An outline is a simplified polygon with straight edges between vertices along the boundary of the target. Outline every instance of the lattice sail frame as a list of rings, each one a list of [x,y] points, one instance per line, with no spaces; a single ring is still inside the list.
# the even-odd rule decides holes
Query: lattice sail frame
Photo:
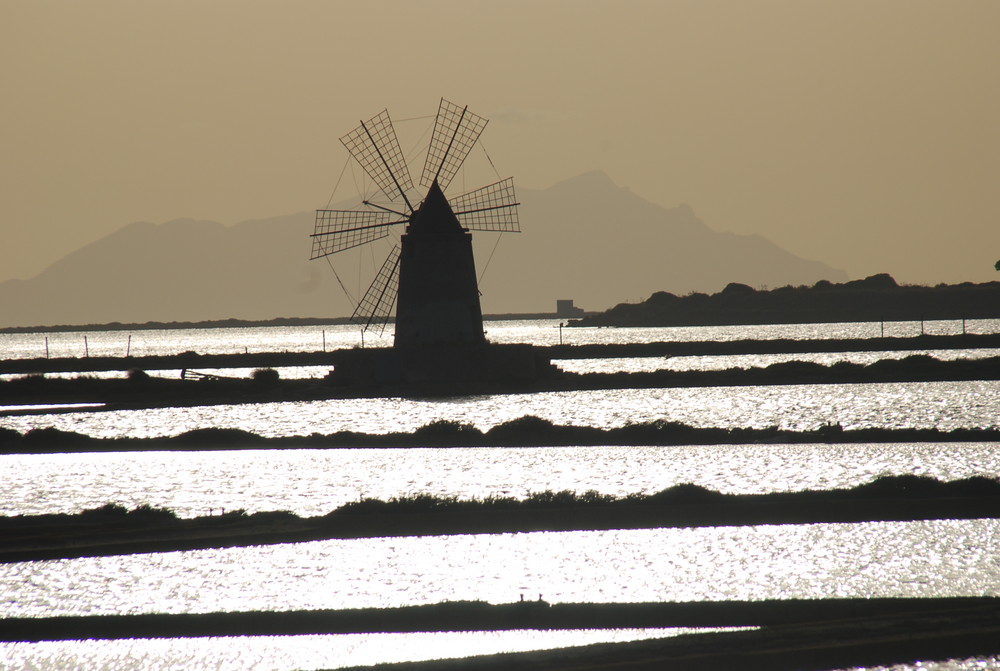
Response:
[[[340,139],[348,151],[390,201],[404,201],[410,215],[364,201],[380,210],[317,210],[311,259],[316,259],[387,237],[392,226],[407,223],[415,210],[405,193],[413,187],[407,164],[387,110],[383,111]],[[420,184],[428,188],[436,181],[442,190],[446,189],[474,146],[489,121],[442,98],[427,153]],[[520,232],[512,177],[450,199],[453,211],[463,226],[471,230],[501,232]],[[400,252],[398,244],[390,253],[351,316],[351,321],[361,325],[363,331],[380,327],[381,334],[391,318],[398,291]]]
[[[361,325],[364,331],[373,330],[375,326],[381,325],[379,332],[381,336],[392,314],[398,292],[399,278],[400,248],[397,244],[390,252],[375,278],[351,315],[350,320],[354,323]]]
[[[388,236],[390,227],[395,224],[405,223],[392,213],[372,210],[317,210],[314,231],[312,235],[312,251],[310,260],[321,258],[337,252],[359,246]]]
[[[468,111],[468,107],[461,107],[442,98],[440,103],[421,178],[420,185],[429,188],[436,179],[442,190],[445,190],[475,144],[488,122],[485,118]]]
[[[509,177],[498,182],[450,199],[450,204],[461,224],[469,230],[499,232],[520,232],[516,198],[514,193],[513,178]]]
[[[384,110],[341,138],[343,144],[389,200],[406,199],[405,192],[413,187],[408,168],[387,110]]]

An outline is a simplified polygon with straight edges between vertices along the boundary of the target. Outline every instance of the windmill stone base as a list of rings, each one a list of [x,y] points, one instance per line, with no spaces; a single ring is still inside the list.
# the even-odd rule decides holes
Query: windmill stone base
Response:
[[[343,350],[333,353],[334,369],[327,379],[332,383],[346,386],[383,387],[400,385],[410,387],[432,386],[441,391],[441,385],[495,384],[528,383],[547,376],[553,370],[549,358],[531,345],[502,345],[485,343],[480,345],[402,347]]]

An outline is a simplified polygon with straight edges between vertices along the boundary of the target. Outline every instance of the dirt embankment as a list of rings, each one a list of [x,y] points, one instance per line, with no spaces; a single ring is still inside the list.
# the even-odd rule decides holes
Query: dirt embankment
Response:
[[[615,497],[596,493],[542,492],[524,499],[498,498],[467,500],[420,495],[383,501],[367,499],[345,505],[324,516],[304,518],[282,511],[249,514],[236,510],[219,516],[179,519],[169,510],[141,507],[132,512],[113,504],[78,514],[2,517],[0,525],[4,541],[0,549],[0,562],[5,562],[308,541],[341,538],[613,529],[947,519],[1000,518],[1000,482],[980,477],[946,483],[911,475],[879,478],[871,483],[848,490],[812,491],[758,495],[725,495],[693,485],[678,485],[655,494]]]
[[[929,442],[955,443],[972,442],[1000,442],[1000,429],[897,429],[875,428],[845,429],[839,424],[824,425],[813,430],[795,431],[776,428],[732,428],[692,427],[682,423],[658,421],[605,429],[596,427],[557,425],[547,420],[528,415],[497,425],[484,432],[472,425],[446,420],[435,421],[412,432],[373,434],[343,431],[332,434],[269,438],[238,429],[209,428],[192,430],[178,435],[152,438],[95,438],[83,434],[50,428],[34,429],[22,434],[11,429],[0,428],[0,454],[26,454],[170,450],[175,451],[196,451],[262,449],[302,449],[441,447],[493,447],[722,445],[745,444],[831,444]]]
[[[19,361],[0,361],[0,371],[31,374],[0,381],[0,405],[61,404],[82,403],[105,404],[94,411],[137,408],[399,396],[449,396],[610,389],[769,385],[869,383],[928,381],[1000,380],[1000,357],[942,360],[925,355],[914,355],[901,359],[888,359],[865,365],[842,362],[828,366],[810,362],[790,361],[759,368],[698,371],[663,370],[641,373],[568,373],[555,368],[531,382],[471,382],[456,384],[337,385],[326,379],[281,379],[272,368],[258,368],[259,375],[244,380],[202,375],[195,379],[171,379],[147,376],[144,370],[214,368],[242,365],[252,366],[319,365],[329,361],[329,354],[216,355],[203,357],[190,352],[172,357],[153,357],[154,361],[111,359],[100,363],[90,359]],[[544,348],[545,355],[554,358],[613,358],[623,356],[672,356],[669,351],[692,353],[691,343],[660,343],[652,345],[616,346],[569,346]],[[704,351],[841,351],[822,341],[795,342],[754,341],[756,346],[715,343]],[[46,378],[44,372],[117,370],[130,369],[125,379],[100,379],[84,375],[74,378]],[[1000,336],[946,336],[952,347],[961,340],[971,347],[983,347],[986,341],[1000,347]],[[25,414],[32,409],[7,409],[0,414]],[[978,345],[970,345],[971,339],[980,338]],[[859,351],[855,342],[847,351]]]
[[[601,644],[549,650],[392,665],[395,670],[428,671],[516,669],[641,671],[668,668],[702,671],[736,668],[755,671],[802,671],[970,657],[985,657],[1000,654],[1000,604],[988,597],[957,598],[788,600],[779,601],[615,604],[550,604],[540,601],[493,605],[475,601],[380,609],[184,614],[162,614],[0,619],[0,641],[22,641],[348,633],[452,631],[491,631],[521,629],[582,629],[759,626],[756,630],[688,635],[627,643]]]

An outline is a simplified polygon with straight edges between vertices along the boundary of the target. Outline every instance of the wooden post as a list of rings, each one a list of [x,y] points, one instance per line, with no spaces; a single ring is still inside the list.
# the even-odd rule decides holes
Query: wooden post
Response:
[[[85,357],[89,359],[89,347],[88,340],[86,335],[84,335],[85,353]]]
[[[127,359],[130,355],[131,335],[131,334],[129,334],[127,342],[126,352],[125,355]]]
[[[325,330],[324,328],[322,331],[322,350],[325,354],[326,349]]]
[[[49,353],[49,339],[47,335],[45,338],[45,345],[46,359],[50,358]]]

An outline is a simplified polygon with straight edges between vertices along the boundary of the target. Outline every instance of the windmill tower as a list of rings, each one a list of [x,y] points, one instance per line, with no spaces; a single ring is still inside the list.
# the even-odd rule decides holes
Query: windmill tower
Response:
[[[344,145],[389,201],[388,206],[364,200],[365,210],[317,210],[311,259],[317,259],[388,236],[394,227],[405,226],[399,246],[392,250],[350,318],[367,330],[386,326],[395,305],[395,348],[484,345],[485,341],[470,231],[520,232],[512,177],[450,199],[444,194],[487,124],[487,120],[462,107],[441,99],[419,184],[427,190],[422,200],[414,207],[410,194],[414,188],[388,112],[383,111],[340,139]]]
[[[442,98],[419,181],[424,197],[414,205],[414,187],[390,117],[385,109],[340,139],[389,202],[382,204],[364,200],[362,210],[317,210],[311,259],[321,258],[385,238],[402,227],[399,245],[392,249],[350,318],[365,330],[385,327],[395,309],[395,336],[392,350],[355,350],[339,353],[335,373],[352,381],[462,381],[534,377],[540,367],[548,366],[527,346],[490,345],[485,338],[470,231],[520,232],[512,177],[451,198],[444,194],[487,124],[487,120]]]

